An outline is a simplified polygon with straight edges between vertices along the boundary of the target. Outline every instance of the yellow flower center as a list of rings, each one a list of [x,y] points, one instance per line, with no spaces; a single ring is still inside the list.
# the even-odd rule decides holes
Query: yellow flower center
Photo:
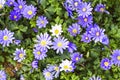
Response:
[[[62,43],[60,42],[58,42],[57,46],[60,47],[62,47]]]
[[[75,29],[72,30],[73,33],[77,33],[77,30]]]
[[[19,8],[22,9],[22,5],[20,5]]]
[[[118,56],[117,59],[120,60],[120,56]]]
[[[3,38],[4,40],[8,40],[8,36],[4,36]]]
[[[37,54],[40,55],[41,53],[42,52],[38,51]]]
[[[86,18],[84,18],[84,21],[87,22],[89,20]]]
[[[53,32],[56,34],[60,33],[59,32],[59,30],[57,29]]]
[[[85,8],[83,8],[82,11],[84,12],[88,9]]]
[[[64,65],[64,69],[68,69],[70,68],[66,65]]]
[[[75,2],[74,5],[77,6],[78,6],[78,2]]]
[[[18,17],[15,15],[14,18],[15,19]]]
[[[107,66],[110,64],[108,62],[104,62],[104,65]]]
[[[101,34],[98,32],[96,32],[96,36],[99,36]]]
[[[19,56],[21,58],[23,58],[24,54],[23,56],[23,53],[20,53]]]
[[[50,72],[47,72],[46,75],[47,76],[49,77],[51,74]]]
[[[32,15],[33,12],[30,10],[28,12],[29,15]]]
[[[43,40],[39,43],[43,46],[47,45],[46,44],[46,41],[44,40]]]
[[[90,38],[87,37],[84,39],[88,40]]]
[[[60,69],[57,67],[55,67],[54,70],[58,71]]]
[[[80,60],[78,59],[80,58],[76,57],[76,61]]]
[[[41,24],[44,24],[44,21],[42,19]]]
[[[103,12],[104,12],[104,8],[100,8],[100,11]]]
[[[12,3],[14,2],[10,2],[10,5],[14,4]]]
[[[0,5],[0,9],[2,9],[3,5],[1,3]]]

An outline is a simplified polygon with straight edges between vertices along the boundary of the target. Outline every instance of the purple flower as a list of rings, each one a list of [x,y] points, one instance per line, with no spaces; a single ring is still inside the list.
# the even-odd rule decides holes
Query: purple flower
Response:
[[[16,61],[20,62],[25,59],[26,53],[25,54],[26,51],[22,48],[20,49],[16,48],[16,50],[14,54],[13,53],[14,57],[15,55],[14,60],[18,60]]]
[[[42,33],[39,35],[37,35],[37,40],[34,41],[38,44],[35,44],[35,47],[39,47],[41,49],[45,50],[50,49],[50,45],[52,45],[51,36],[48,36],[50,35],[46,33],[42,34]]]
[[[92,12],[91,4],[89,3],[84,2],[83,4],[82,2],[77,11],[78,15],[78,16],[82,16],[84,17],[82,18],[87,17],[92,14],[91,10]]]
[[[24,15],[22,16],[28,19],[30,19],[36,15],[36,11],[37,9],[32,5],[28,6],[25,6],[25,7],[22,13]]]
[[[82,25],[82,27],[84,27],[88,26],[93,23],[93,18],[90,14],[88,17],[84,17],[84,19],[82,16],[78,17],[78,24]]]
[[[10,12],[10,17],[9,15],[10,20],[17,21],[21,19],[21,14],[20,13],[15,11],[16,10],[14,10]]]
[[[53,77],[53,75],[49,70],[45,69],[43,70],[43,74],[46,80],[53,80],[54,75]]]
[[[103,39],[104,35],[104,33],[105,29],[101,29],[98,27],[94,27],[96,28],[91,28],[91,31],[89,31],[91,36],[94,37],[92,39],[96,42],[101,41]]]
[[[94,77],[96,76],[92,76],[92,78],[91,76],[89,80],[100,80],[102,79],[98,76]]]
[[[37,28],[33,28],[33,31],[37,33],[38,31],[38,29]]]
[[[7,0],[6,4],[9,6],[9,7],[14,5],[15,0]]]
[[[5,71],[1,70],[0,71],[0,80],[8,80],[6,79],[7,77]]]
[[[105,70],[106,70],[110,69],[112,65],[112,61],[110,59],[106,58],[105,58],[101,60],[100,67],[104,69]]]
[[[79,62],[83,55],[78,52],[76,52],[72,54],[71,57],[72,62],[75,63]]]
[[[18,12],[22,13],[26,5],[25,6],[26,2],[27,1],[21,0],[16,0],[18,1],[14,3],[14,9],[17,13]]]
[[[31,65],[32,65],[33,68],[36,69],[38,68],[38,61],[36,60],[34,60]]]
[[[14,36],[13,38],[14,32],[12,32],[8,30],[7,29],[6,27],[5,30],[2,31],[1,29],[0,34],[0,44],[2,44],[4,46],[2,47],[9,46],[9,44],[13,42]]]
[[[35,47],[37,48],[33,50],[33,53],[36,59],[41,60],[42,60],[46,57],[47,57],[46,53],[47,51],[43,49],[42,49]]]
[[[109,40],[107,36],[105,34],[100,42],[105,45],[108,45],[109,44]]]
[[[116,49],[117,50],[113,50],[113,54],[111,56],[112,60],[114,64],[120,66],[120,50]]]
[[[87,33],[90,33],[91,29],[96,27],[100,27],[96,24],[90,24],[89,27],[88,25],[86,29]]]
[[[108,14],[110,13],[106,10],[105,9],[106,6],[103,4],[97,4],[96,8],[95,6],[95,11],[97,12],[101,12],[102,13],[104,12]]]
[[[14,40],[14,44],[19,45],[21,42],[21,40],[16,40],[18,39]]]
[[[20,75],[20,80],[25,80],[25,79],[23,75]]]
[[[68,52],[73,53],[76,49],[77,51],[77,48],[75,44],[71,42],[69,42],[68,47]]]
[[[70,27],[69,25],[68,32],[73,36],[77,36],[75,35],[80,34],[80,25],[79,25],[76,23],[72,24]]]
[[[51,72],[56,79],[59,75],[60,71],[60,67],[59,67],[55,65],[49,65],[48,67],[47,65],[47,70]]]
[[[44,27],[45,28],[48,23],[47,19],[45,19],[47,18],[43,16],[39,16],[36,22],[37,24],[36,25],[40,28]]]
[[[63,50],[67,48],[69,43],[69,41],[63,37],[62,37],[58,36],[60,37],[54,38],[53,46],[51,47],[55,50],[57,50],[56,53],[60,53],[58,52],[63,53]]]
[[[83,34],[82,37],[81,41],[88,43],[90,42],[92,37],[91,36],[91,35],[86,32],[86,33]]]

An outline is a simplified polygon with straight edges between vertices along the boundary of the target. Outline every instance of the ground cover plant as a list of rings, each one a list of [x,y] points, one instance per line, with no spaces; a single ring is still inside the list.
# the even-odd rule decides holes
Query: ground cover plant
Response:
[[[0,0],[0,80],[120,80],[120,5],[120,0],[114,0],[116,1],[110,0]]]

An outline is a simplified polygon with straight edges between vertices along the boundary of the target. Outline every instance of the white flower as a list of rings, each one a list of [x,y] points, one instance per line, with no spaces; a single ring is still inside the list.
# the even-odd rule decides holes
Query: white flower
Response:
[[[61,36],[62,31],[63,33],[61,26],[61,24],[57,25],[59,24],[54,24],[56,25],[51,27],[53,28],[49,31],[51,32],[53,36],[57,36],[57,38],[60,34]]]
[[[71,71],[72,63],[72,61],[70,61],[66,59],[67,60],[62,60],[62,63],[60,65],[60,71],[64,71],[63,70],[67,72],[67,71]]]
[[[6,1],[4,0],[0,0],[0,9],[2,9],[3,8]]]

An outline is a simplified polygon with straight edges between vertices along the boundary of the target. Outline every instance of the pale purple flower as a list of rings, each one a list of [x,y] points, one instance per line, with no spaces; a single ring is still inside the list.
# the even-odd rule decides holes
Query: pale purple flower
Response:
[[[86,32],[86,33],[83,34],[82,37],[81,41],[88,43],[91,41],[92,36]]]
[[[41,33],[40,35],[37,35],[37,40],[35,40],[36,44],[35,43],[35,47],[39,47],[41,49],[45,50],[50,49],[50,45],[52,45],[51,36],[50,37],[48,33],[43,33],[45,34]]]
[[[45,28],[48,23],[47,19],[45,19],[47,18],[43,16],[39,16],[36,22],[36,25],[40,28],[44,27]]]
[[[88,79],[90,80],[102,80],[101,77],[97,76],[93,76]]]
[[[0,80],[7,80],[7,76],[5,72],[6,71],[1,70],[0,71]]]
[[[34,60],[31,65],[34,69],[37,69],[38,67],[38,61],[36,60]]]
[[[118,49],[114,50],[113,51],[113,52],[111,56],[112,60],[115,65],[120,66],[120,50]]]
[[[43,70],[43,74],[46,80],[53,80],[54,75],[53,77],[53,75],[49,70],[45,69]]]
[[[69,42],[68,47],[68,52],[72,53],[77,50],[77,48],[75,44],[71,42]]]
[[[77,18],[78,22],[78,24],[79,24],[83,27],[89,26],[89,25],[93,23],[93,18],[90,14],[88,17],[84,17],[84,18],[81,16]]]
[[[73,23],[75,24],[70,25],[68,29],[68,32],[73,36],[77,36],[77,34],[80,34],[80,25],[76,24],[78,23]]]
[[[63,37],[59,37],[61,36],[58,37],[53,39],[54,41],[52,47],[54,50],[57,50],[56,53],[60,53],[59,52],[63,54],[63,50],[64,50],[68,47],[69,41]]]
[[[81,4],[77,10],[78,16],[82,16],[84,17],[82,18],[87,17],[92,14],[92,8],[90,3],[83,2],[82,4],[81,2]]]
[[[29,19],[33,18],[36,14],[37,8],[36,8],[32,5],[28,6],[25,6],[25,7],[22,13],[24,15],[22,16],[26,18]]]
[[[25,59],[26,53],[26,51],[22,48],[20,49],[16,48],[16,50],[14,54],[13,53],[14,57],[15,55],[14,60],[18,60],[16,61],[20,62]]]
[[[13,43],[14,36],[13,38],[14,32],[12,32],[8,30],[7,29],[6,27],[5,30],[0,30],[0,44],[2,44],[4,46],[2,47],[9,46],[10,43]]]
[[[9,7],[14,5],[15,0],[7,0],[6,3],[8,7],[9,5]]]

